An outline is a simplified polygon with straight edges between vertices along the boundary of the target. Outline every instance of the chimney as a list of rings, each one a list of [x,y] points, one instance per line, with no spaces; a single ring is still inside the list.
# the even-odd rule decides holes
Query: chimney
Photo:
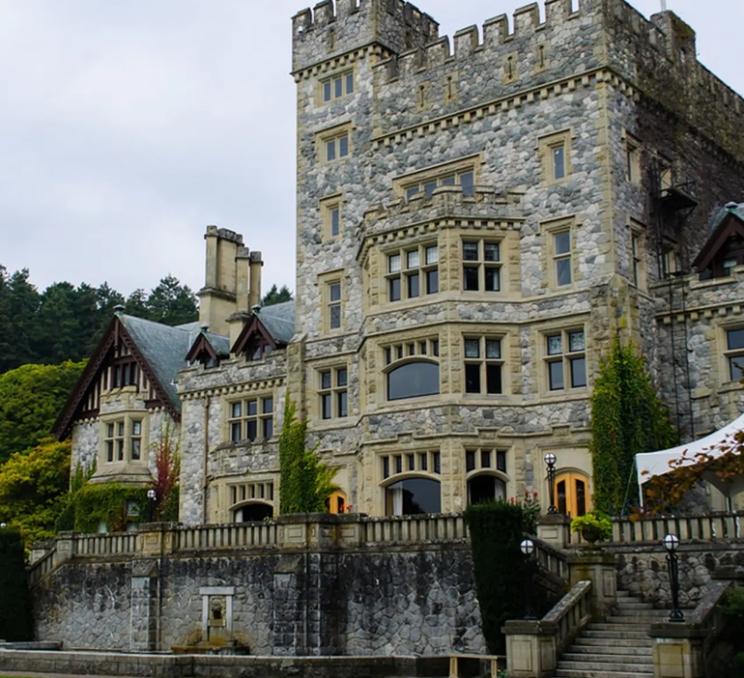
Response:
[[[263,262],[261,252],[254,251],[250,253],[250,277],[249,300],[248,307],[254,307],[260,305],[262,300],[262,296],[261,283]]]
[[[221,229],[216,226],[208,226],[205,234],[206,250],[205,285],[198,293],[199,301],[199,326],[207,326],[210,332],[226,336],[229,331],[227,320],[237,309],[238,278],[238,250],[243,249],[243,239],[241,235],[227,229]]]

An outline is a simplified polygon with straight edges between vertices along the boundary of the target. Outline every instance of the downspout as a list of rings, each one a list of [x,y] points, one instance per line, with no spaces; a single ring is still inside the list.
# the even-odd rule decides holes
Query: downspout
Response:
[[[209,439],[209,423],[211,396],[207,395],[205,398],[203,427],[204,431],[203,460],[203,485],[202,490],[203,494],[202,511],[202,524],[208,524],[208,492],[209,488],[208,475]]]

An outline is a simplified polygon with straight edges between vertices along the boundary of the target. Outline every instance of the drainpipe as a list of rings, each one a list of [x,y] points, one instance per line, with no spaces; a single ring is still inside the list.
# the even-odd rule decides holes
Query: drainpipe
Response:
[[[209,437],[209,421],[211,397],[208,394],[205,398],[204,413],[204,425],[203,423],[204,433],[203,460],[203,495],[202,524],[208,524],[208,492],[209,488],[208,475]]]

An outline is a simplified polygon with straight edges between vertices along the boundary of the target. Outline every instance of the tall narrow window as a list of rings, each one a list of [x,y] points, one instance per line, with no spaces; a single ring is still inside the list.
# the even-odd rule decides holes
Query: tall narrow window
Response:
[[[130,450],[130,459],[133,461],[139,461],[141,458],[142,430],[142,420],[132,420],[131,425]]]
[[[322,101],[327,102],[352,94],[354,90],[354,81],[353,72],[349,71],[344,73],[335,75],[320,82]]]
[[[570,136],[570,132],[566,131],[541,138],[539,142],[539,147],[542,161],[544,181],[549,183],[562,180],[571,173]]]
[[[323,225],[323,235],[325,239],[335,239],[340,235],[342,228],[342,218],[341,199],[339,195],[334,197],[326,198],[321,201],[321,213]]]
[[[547,385],[550,391],[582,388],[586,386],[585,334],[583,330],[579,329],[552,333],[545,336]]]
[[[553,243],[553,255],[555,274],[555,284],[558,286],[564,286],[572,284],[572,260],[571,229],[552,233]]]
[[[348,371],[346,367],[339,367],[320,371],[319,376],[320,383],[319,387],[320,413],[321,419],[325,420],[348,417]]]
[[[502,373],[502,338],[488,337],[464,337],[465,377],[465,393],[492,394],[503,394]]]
[[[334,281],[327,283],[327,325],[330,330],[339,329],[341,326],[341,281]]]
[[[501,290],[501,257],[500,244],[496,242],[483,240],[469,240],[463,240],[463,290],[468,291],[476,291],[497,292]]]
[[[565,146],[562,142],[561,144],[555,145],[551,147],[551,152],[553,172],[554,179],[558,180],[564,178],[566,175],[566,167]]]

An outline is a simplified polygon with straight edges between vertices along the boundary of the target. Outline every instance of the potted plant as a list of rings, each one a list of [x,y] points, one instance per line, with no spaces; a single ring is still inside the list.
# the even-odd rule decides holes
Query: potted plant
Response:
[[[594,511],[573,519],[571,522],[571,530],[579,533],[584,540],[591,544],[601,541],[607,541],[612,535],[612,523],[609,517],[599,512]]]

